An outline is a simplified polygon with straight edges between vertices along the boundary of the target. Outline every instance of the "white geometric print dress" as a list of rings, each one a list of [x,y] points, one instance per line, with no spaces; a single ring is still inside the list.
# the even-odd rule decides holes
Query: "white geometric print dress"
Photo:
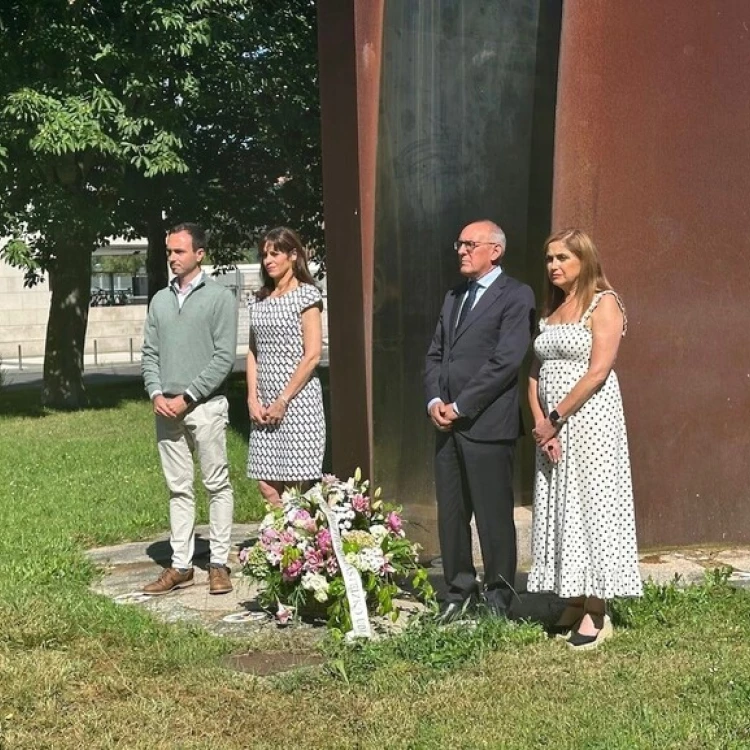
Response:
[[[526,585],[529,591],[553,591],[563,598],[590,596],[606,599],[619,596],[641,596],[642,586],[638,565],[631,474],[627,437],[619,385],[615,372],[611,370],[604,384],[562,427],[559,434],[562,458],[556,465],[537,448],[532,531],[533,565]],[[538,381],[539,402],[547,414],[558,405],[588,369],[592,348],[592,334],[586,323],[604,294],[613,294],[622,308],[622,304],[614,291],[598,292],[578,323],[547,325],[545,320],[540,320],[540,332],[534,343],[535,354],[541,365]]]
[[[273,481],[295,482],[320,479],[325,446],[325,424],[321,384],[314,373],[299,393],[291,400],[284,416],[279,425],[258,425],[251,423],[247,472],[249,478]],[[297,288],[279,297],[267,297],[260,302],[252,298],[249,304],[251,334],[254,338],[256,347],[258,397],[261,405],[268,406],[275,401],[286,386],[304,354],[301,315],[304,310],[321,303],[321,294],[317,288],[309,284],[300,284]]]

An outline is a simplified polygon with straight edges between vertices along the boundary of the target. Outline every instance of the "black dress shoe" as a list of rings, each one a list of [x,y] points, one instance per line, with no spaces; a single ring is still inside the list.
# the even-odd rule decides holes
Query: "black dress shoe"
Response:
[[[503,619],[508,619],[509,615],[510,593],[506,590],[502,590],[498,588],[485,590],[483,598],[484,611],[488,616]]]
[[[467,618],[474,612],[476,600],[472,597],[459,601],[451,601],[443,602],[436,617],[436,622],[441,625],[445,625]]]
[[[504,602],[493,598],[489,598],[484,600],[484,612],[491,617],[501,619],[509,619],[508,608]]]

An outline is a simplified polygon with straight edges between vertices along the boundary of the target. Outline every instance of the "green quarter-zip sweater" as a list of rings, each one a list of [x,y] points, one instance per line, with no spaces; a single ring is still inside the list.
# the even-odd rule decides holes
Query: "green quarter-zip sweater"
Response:
[[[167,395],[179,395],[189,389],[191,394],[202,401],[225,391],[225,382],[232,370],[236,357],[237,335],[237,306],[234,296],[230,290],[203,274],[203,278],[184,300],[181,309],[173,284],[159,291],[152,299],[144,328],[144,339],[142,349],[142,371],[145,387],[150,397],[160,391]]]

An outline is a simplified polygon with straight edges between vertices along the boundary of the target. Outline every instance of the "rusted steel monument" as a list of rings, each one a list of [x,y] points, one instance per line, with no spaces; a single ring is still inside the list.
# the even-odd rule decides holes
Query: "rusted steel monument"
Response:
[[[750,8],[746,0],[662,1],[643,0],[318,0],[324,167],[324,191],[329,287],[333,459],[336,472],[345,473],[360,465],[405,507],[429,556],[436,552],[431,432],[421,390],[422,363],[445,290],[459,279],[451,245],[463,225],[481,216],[497,220],[509,235],[505,269],[540,290],[543,276],[541,244],[550,229],[577,224],[591,233],[602,251],[610,279],[625,298],[631,327],[618,364],[629,425],[640,545],[750,541],[750,335],[746,321],[750,290],[748,199],[750,182]],[[517,501],[529,502],[534,467],[530,438],[518,446]]]

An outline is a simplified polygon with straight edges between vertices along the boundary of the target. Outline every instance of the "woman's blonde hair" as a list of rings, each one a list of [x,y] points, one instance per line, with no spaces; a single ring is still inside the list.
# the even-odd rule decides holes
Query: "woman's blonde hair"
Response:
[[[543,250],[545,258],[550,245],[555,242],[562,242],[566,248],[578,258],[581,264],[581,268],[575,292],[576,301],[581,314],[587,310],[597,292],[613,289],[611,285],[604,274],[597,249],[590,237],[584,231],[574,228],[567,228],[551,234],[544,243]],[[553,313],[564,300],[565,294],[560,288],[553,285],[547,273],[546,278],[545,306],[543,317],[547,317]]]

